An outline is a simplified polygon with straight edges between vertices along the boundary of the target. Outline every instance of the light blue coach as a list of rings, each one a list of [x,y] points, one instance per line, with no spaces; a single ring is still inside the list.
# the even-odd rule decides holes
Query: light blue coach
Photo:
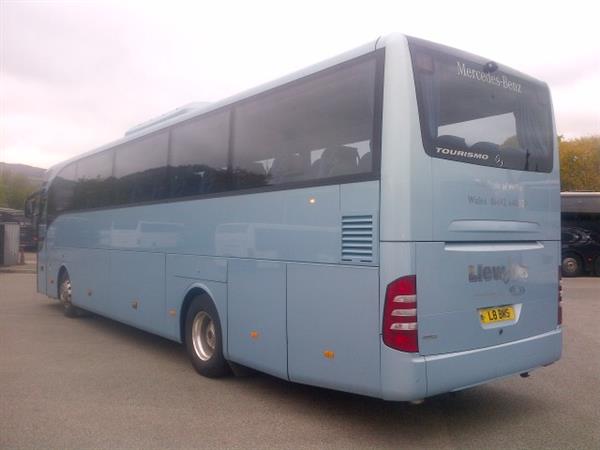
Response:
[[[293,381],[393,400],[416,400],[544,366],[560,359],[562,342],[558,268],[560,264],[559,169],[551,101],[547,85],[491,60],[402,35],[392,35],[219,103],[190,105],[128,131],[122,139],[51,168],[46,185],[31,201],[39,237],[38,292],[60,299],[70,317],[88,310],[185,344],[194,367],[205,376],[225,375],[230,361]]]

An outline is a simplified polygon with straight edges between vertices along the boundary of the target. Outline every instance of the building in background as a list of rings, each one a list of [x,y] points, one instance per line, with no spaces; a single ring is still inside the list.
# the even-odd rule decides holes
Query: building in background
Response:
[[[21,249],[31,251],[35,250],[36,245],[35,245],[33,229],[30,218],[25,217],[24,211],[8,208],[0,208],[0,223],[15,223],[19,225],[19,245]]]

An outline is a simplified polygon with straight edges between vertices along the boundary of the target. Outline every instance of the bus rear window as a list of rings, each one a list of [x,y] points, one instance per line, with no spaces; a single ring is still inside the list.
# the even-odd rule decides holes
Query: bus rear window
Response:
[[[553,134],[549,93],[545,85],[501,68],[494,63],[475,56],[448,49],[416,39],[409,39],[414,71],[422,135],[425,148],[430,156],[476,164],[516,170],[551,172],[552,166]]]

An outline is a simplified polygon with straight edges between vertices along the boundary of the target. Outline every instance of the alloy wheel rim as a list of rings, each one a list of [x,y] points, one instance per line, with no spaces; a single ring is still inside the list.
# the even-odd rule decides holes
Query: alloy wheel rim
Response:
[[[200,311],[195,316],[192,327],[192,340],[195,353],[202,361],[208,361],[214,354],[216,346],[216,335],[214,322],[209,314],[204,311]]]
[[[69,278],[66,278],[61,285],[60,298],[61,302],[66,306],[71,304],[72,290],[72,286]]]
[[[572,258],[566,258],[564,262],[564,266],[565,270],[569,273],[572,273],[576,271],[577,267],[577,262]]]

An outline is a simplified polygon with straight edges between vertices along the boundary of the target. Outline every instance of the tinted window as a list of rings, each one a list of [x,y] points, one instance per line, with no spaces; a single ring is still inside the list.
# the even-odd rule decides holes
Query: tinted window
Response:
[[[223,112],[200,118],[176,127],[172,130],[171,141],[170,180],[172,197],[180,197],[212,193],[226,191],[229,187],[228,155],[229,141],[229,112]]]
[[[75,188],[73,205],[74,209],[82,209],[103,207],[112,204],[113,185],[113,158],[114,152],[111,150],[87,157],[77,162],[77,183]]]
[[[63,168],[53,180],[49,191],[48,208],[48,215],[53,216],[57,213],[73,209],[73,203],[75,188],[77,177],[76,168],[76,164],[74,163]]]
[[[166,198],[168,194],[167,169],[168,139],[168,133],[163,132],[123,145],[116,149],[115,166],[115,204],[124,204],[158,200]]]
[[[236,188],[254,187],[369,173],[373,170],[373,160],[371,152],[374,129],[376,61],[374,55],[294,83],[239,105],[235,110],[233,149],[233,168],[234,184]]]
[[[415,77],[423,140],[426,150],[431,156],[502,168],[546,172],[552,169],[553,134],[551,118],[551,109],[548,89],[542,84],[520,76],[509,70],[499,69],[496,64],[474,56],[411,38],[411,52]]]

